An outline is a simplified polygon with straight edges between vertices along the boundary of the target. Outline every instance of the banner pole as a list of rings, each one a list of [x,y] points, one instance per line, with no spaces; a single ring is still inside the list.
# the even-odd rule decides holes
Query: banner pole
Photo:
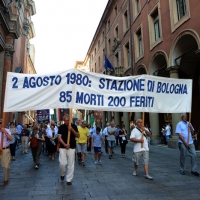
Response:
[[[72,120],[72,110],[70,107],[69,112],[69,126],[71,126]],[[70,131],[68,128],[68,133],[67,144],[70,144],[70,134],[71,136]]]
[[[143,120],[142,125],[144,128],[144,122],[145,118],[144,114],[145,115],[144,111],[142,114],[142,122]],[[142,140],[144,137],[144,131],[142,131]],[[141,147],[142,149],[144,145],[142,144],[144,143],[141,143]]]
[[[190,139],[190,130],[191,132],[189,125],[191,122],[191,113],[189,113],[189,117],[188,130],[188,139],[187,143],[189,143]]]

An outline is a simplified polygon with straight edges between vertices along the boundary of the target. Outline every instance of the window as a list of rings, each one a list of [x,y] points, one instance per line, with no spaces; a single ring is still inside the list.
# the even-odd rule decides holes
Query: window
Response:
[[[141,4],[140,0],[133,0],[133,12],[134,10],[133,15],[135,19],[140,13],[141,11]]]
[[[102,35],[102,41],[104,41],[104,36],[105,38],[104,32],[103,30]]]
[[[101,66],[100,63],[100,55],[98,58],[98,68],[99,70]]]
[[[186,4],[185,0],[176,0],[177,8],[178,20],[180,20],[184,15],[185,17],[186,11]]]
[[[91,56],[91,61],[93,61],[93,53]]]
[[[114,13],[115,15],[114,16],[116,17],[118,13],[118,11],[117,4],[114,8]]]
[[[108,39],[108,56],[111,52],[111,41],[112,40]]]
[[[98,50],[100,47],[100,40],[98,40]]]
[[[143,49],[142,38],[141,31],[137,33],[138,39],[139,52],[139,56],[142,56],[143,54]]]
[[[189,4],[190,6],[190,1],[188,0],[169,0],[170,19],[171,23],[171,31],[173,32],[180,26],[185,22],[190,19],[190,9]]]
[[[126,32],[128,28],[129,24],[128,23],[128,12],[126,11],[123,16],[123,31]]]
[[[130,54],[129,41],[124,47],[124,65],[127,69],[130,65]]]
[[[113,67],[119,67],[120,66],[119,59],[119,54],[118,51],[115,55],[114,60],[115,66]]]
[[[114,31],[114,35],[117,39],[118,37],[118,26],[117,26]]]
[[[95,49],[95,57],[96,55],[96,47]]]
[[[143,42],[142,29],[142,25],[140,25],[136,30],[134,34],[135,50],[135,58],[136,58],[135,60],[136,62],[144,56],[144,51]]]
[[[156,13],[156,14],[153,18],[154,22],[154,26],[155,40],[156,42],[160,37],[160,33],[159,22],[158,13]]]
[[[137,14],[140,13],[141,9],[140,2],[140,0],[136,0],[136,4]]]
[[[150,51],[151,50],[158,44],[162,41],[162,34],[161,23],[160,6],[160,2],[158,2],[154,7],[151,12],[150,12],[148,16],[149,32],[150,47]]]
[[[110,29],[110,19],[109,21],[108,19],[107,24],[108,32]]]

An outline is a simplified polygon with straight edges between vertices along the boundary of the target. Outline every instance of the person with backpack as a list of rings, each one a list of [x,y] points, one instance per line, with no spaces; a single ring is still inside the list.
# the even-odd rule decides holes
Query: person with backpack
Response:
[[[35,166],[35,169],[38,169],[40,164],[40,157],[42,150],[42,144],[45,140],[43,133],[39,131],[39,129],[36,125],[34,128],[33,126],[33,131],[29,138],[31,151],[32,151],[32,155]]]

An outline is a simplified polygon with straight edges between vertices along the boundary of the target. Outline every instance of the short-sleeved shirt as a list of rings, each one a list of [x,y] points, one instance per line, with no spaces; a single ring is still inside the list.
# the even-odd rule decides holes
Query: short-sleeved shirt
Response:
[[[30,133],[31,132],[27,129],[22,129],[21,136],[25,136],[29,137]]]
[[[168,124],[165,129],[166,131],[166,136],[172,135],[171,134],[171,128]]]
[[[108,136],[107,128],[109,127],[105,127],[103,131],[104,136]]]
[[[189,123],[187,122],[181,121],[176,125],[176,129],[175,133],[177,134],[181,134],[186,142],[188,141],[188,125]],[[193,144],[193,141],[191,131],[190,133],[190,139],[189,144]],[[178,142],[183,143],[179,138],[178,141]]]
[[[10,144],[10,139],[9,141],[6,135],[7,134],[4,134],[3,139],[3,148],[5,148],[9,146]],[[1,145],[2,132],[0,132],[0,147]],[[11,135],[11,133],[9,129],[5,129],[7,133]]]
[[[107,140],[115,141],[115,135],[111,134],[113,135],[110,135],[109,132],[112,132],[116,130],[118,128],[112,127],[111,126],[107,128],[108,135]]]
[[[68,126],[67,126],[64,124],[60,126],[58,130],[58,134],[62,136],[61,137],[65,144],[66,143],[67,145],[68,131]],[[76,141],[75,137],[76,138],[74,134],[71,132],[70,133],[70,143],[69,141],[70,147],[71,149],[75,149],[76,147]],[[74,124],[72,124],[71,126],[77,133],[78,131],[77,126]],[[60,148],[65,148],[62,144],[61,142],[60,144]]]
[[[92,137],[94,141],[94,144],[93,142],[94,147],[101,147],[102,141],[102,133],[96,134],[98,133],[93,133]]]
[[[21,125],[19,125],[15,128],[17,128],[18,134],[21,134],[22,129],[23,129]]]
[[[134,143],[134,147],[133,150],[136,154],[136,152],[145,151],[149,151],[148,144],[148,142],[145,136],[143,138],[144,142],[143,145],[143,149],[141,146],[142,143]],[[134,128],[131,133],[130,139],[133,138],[137,139],[141,139],[142,137],[142,132],[141,132],[136,128]]]
[[[82,128],[81,126],[78,127],[78,131],[80,135],[81,136],[77,139],[77,143],[84,144],[82,143],[87,143],[87,137],[89,136],[88,129],[87,127]]]

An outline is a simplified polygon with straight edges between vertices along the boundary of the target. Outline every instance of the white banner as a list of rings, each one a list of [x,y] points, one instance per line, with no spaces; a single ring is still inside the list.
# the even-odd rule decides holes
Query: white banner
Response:
[[[4,112],[9,112],[58,108],[73,108],[91,110],[117,111],[122,112],[145,112],[170,113],[191,112],[192,80],[186,79],[176,79],[145,75],[122,77],[118,77],[101,74],[84,72],[76,69],[72,69],[70,70],[42,75],[34,74],[23,74],[7,72],[7,78],[4,108]]]

